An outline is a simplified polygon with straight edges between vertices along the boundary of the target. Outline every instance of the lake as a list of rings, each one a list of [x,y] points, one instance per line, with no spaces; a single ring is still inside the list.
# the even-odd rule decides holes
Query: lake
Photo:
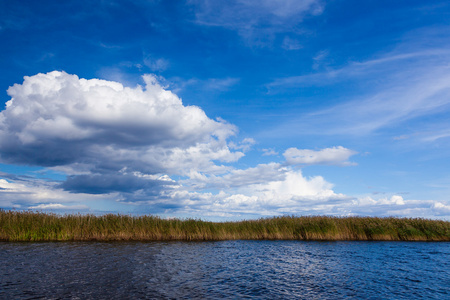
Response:
[[[225,298],[234,299],[248,298],[263,299],[340,299],[348,298],[369,299],[450,299],[450,242],[340,242],[282,241],[221,241],[217,242],[102,242],[16,243],[0,242],[0,299],[186,299],[190,298],[213,299]]]

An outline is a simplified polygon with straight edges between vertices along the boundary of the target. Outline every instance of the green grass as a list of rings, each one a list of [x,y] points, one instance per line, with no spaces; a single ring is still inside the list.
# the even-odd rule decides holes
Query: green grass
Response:
[[[450,222],[446,221],[415,218],[408,218],[344,217],[312,216],[302,217],[288,216],[231,222],[213,222],[191,219],[182,220],[178,219],[165,220],[155,216],[142,216],[136,217],[125,215],[117,215],[109,214],[100,216],[76,214],[64,216],[37,212],[24,212],[0,210],[0,241],[140,241],[173,240],[195,241],[206,240],[234,240],[238,239],[249,240],[274,239],[295,240],[378,240],[401,241],[450,241]]]

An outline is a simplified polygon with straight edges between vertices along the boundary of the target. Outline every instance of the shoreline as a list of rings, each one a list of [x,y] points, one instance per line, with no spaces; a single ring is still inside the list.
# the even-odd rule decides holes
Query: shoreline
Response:
[[[284,216],[240,221],[218,222],[203,221],[196,219],[162,219],[156,216],[136,216],[107,214],[102,216],[75,214],[65,215],[29,211],[21,212],[0,210],[0,241],[8,242],[81,241],[211,241],[238,240],[292,240],[315,241],[417,241],[428,242],[450,241],[450,221],[415,218],[375,217],[342,217],[320,216]]]

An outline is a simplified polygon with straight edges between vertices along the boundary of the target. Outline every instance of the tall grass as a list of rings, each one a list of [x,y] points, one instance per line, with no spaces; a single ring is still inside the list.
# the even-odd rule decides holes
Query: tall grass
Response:
[[[155,216],[142,216],[136,217],[125,215],[117,215],[109,214],[100,216],[76,214],[63,216],[37,212],[21,212],[0,210],[0,241],[132,241],[179,240],[191,241],[196,240],[230,240],[243,239],[247,240],[274,239],[297,240],[379,240],[402,241],[450,241],[450,222],[446,221],[414,218],[345,217],[311,216],[304,217],[286,216],[234,222],[213,222],[191,219],[182,220],[178,219],[165,220]]]

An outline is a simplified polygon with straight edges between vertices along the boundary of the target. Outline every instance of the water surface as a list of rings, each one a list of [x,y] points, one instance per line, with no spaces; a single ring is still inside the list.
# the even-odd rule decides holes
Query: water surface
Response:
[[[283,241],[223,241],[219,242],[121,242],[107,243],[85,242],[35,243],[0,243],[0,299],[137,299],[193,298],[212,299],[222,298],[293,299],[340,299],[347,298],[380,299],[450,299],[450,243],[402,242],[327,242]]]

